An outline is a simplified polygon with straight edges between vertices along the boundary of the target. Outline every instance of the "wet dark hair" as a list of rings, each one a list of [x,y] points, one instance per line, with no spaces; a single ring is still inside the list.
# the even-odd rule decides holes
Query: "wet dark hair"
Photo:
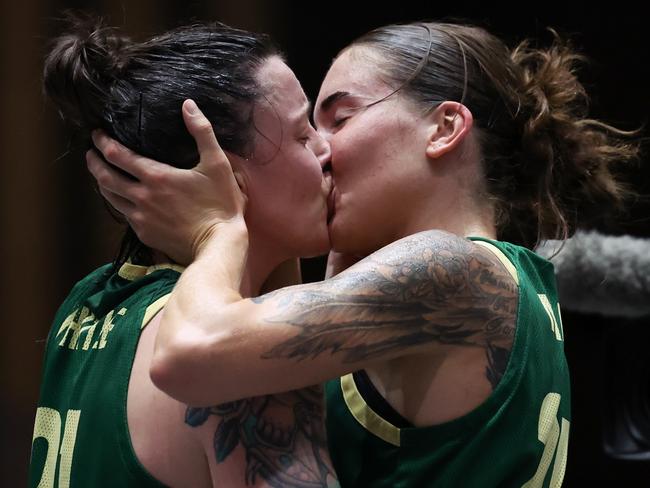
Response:
[[[252,113],[255,102],[263,95],[256,77],[262,64],[272,56],[282,56],[278,48],[267,36],[236,29],[220,23],[199,23],[179,28],[140,43],[133,42],[114,28],[106,26],[101,19],[75,14],[68,14],[64,33],[55,39],[44,64],[44,93],[55,104],[62,118],[72,126],[83,141],[91,147],[90,131],[100,127],[125,146],[144,156],[181,168],[192,168],[198,161],[198,153],[194,140],[186,130],[181,113],[182,102],[188,98],[193,99],[211,122],[222,148],[242,156],[250,155],[254,138]],[[129,227],[115,262],[117,267],[129,259],[151,265],[151,250],[142,244]]]
[[[577,67],[584,59],[552,30],[553,40],[549,48],[533,49],[527,40],[511,50],[499,39],[482,28],[462,24],[426,22],[381,27],[362,36],[345,49],[357,46],[368,48],[382,78],[426,111],[447,100],[461,102],[472,112],[482,156],[485,187],[477,197],[489,198],[494,204],[498,238],[532,248],[542,239],[565,238],[571,235],[580,221],[590,221],[605,209],[621,207],[628,191],[613,173],[614,164],[637,160],[639,152],[639,131],[626,132],[588,117],[588,95],[576,76]]]

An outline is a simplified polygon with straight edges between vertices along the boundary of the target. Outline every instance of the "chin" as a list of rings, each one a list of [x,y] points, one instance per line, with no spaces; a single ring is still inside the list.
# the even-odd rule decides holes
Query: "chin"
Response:
[[[371,253],[366,251],[368,242],[364,242],[358,232],[346,232],[340,228],[342,227],[332,225],[330,228],[330,237],[332,250],[340,253],[354,255],[360,255],[364,256]]]
[[[391,243],[390,241],[386,242],[381,240],[378,230],[372,231],[370,226],[362,226],[356,225],[350,226],[346,225],[342,220],[337,221],[336,218],[329,224],[329,232],[332,250],[340,253],[359,256],[367,256],[387,245]]]
[[[301,242],[299,256],[302,257],[307,258],[320,256],[328,254],[331,248],[329,235],[325,226],[320,226],[314,231],[308,230],[305,236],[307,239]]]
[[[316,244],[315,247],[315,253],[311,256],[319,256],[328,254],[332,248],[330,240],[329,235],[326,229],[322,234],[322,236]]]

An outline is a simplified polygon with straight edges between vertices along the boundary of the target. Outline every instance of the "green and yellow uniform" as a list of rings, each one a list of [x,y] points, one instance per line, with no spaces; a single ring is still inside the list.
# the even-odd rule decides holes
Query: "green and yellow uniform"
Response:
[[[552,264],[529,250],[509,243],[473,238],[476,242],[494,250],[518,283],[519,299],[515,338],[506,370],[498,385],[486,401],[468,414],[447,423],[425,427],[412,427],[383,400],[384,405],[379,404],[363,373],[350,374],[327,384],[327,425],[330,453],[342,487],[465,487],[560,487],[565,470],[570,422],[570,389],[569,372],[564,353],[563,332]]]
[[[29,472],[30,487],[48,488],[53,487],[163,487],[141,466],[133,450],[128,429],[126,407],[129,380],[139,338],[143,327],[164,305],[179,276],[179,269],[171,265],[147,267],[124,264],[116,274],[112,265],[105,265],[78,282],[58,311],[48,337],[44,362],[43,377],[35,423]]]

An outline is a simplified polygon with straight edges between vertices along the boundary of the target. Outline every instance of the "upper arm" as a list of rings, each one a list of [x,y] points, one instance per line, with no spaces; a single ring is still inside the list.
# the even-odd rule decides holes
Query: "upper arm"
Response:
[[[193,429],[203,445],[210,468],[214,486],[244,487],[307,486],[336,486],[336,477],[330,463],[325,434],[322,389],[318,387],[312,387],[275,395],[266,395],[203,408],[187,407],[185,422]]]
[[[411,236],[384,248],[327,281],[285,288],[253,299],[239,301],[221,308],[214,335],[208,334],[193,352],[195,364],[213,364],[223,371],[237,371],[231,381],[220,381],[222,399],[283,391],[333,378],[378,362],[411,354],[433,351],[442,345],[509,349],[512,342],[518,296],[517,286],[513,278],[493,253],[467,240],[442,232],[431,231]]]

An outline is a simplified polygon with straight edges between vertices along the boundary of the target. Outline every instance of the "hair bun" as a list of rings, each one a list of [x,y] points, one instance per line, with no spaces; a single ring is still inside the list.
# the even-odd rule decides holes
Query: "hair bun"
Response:
[[[104,109],[112,83],[125,67],[128,60],[128,48],[131,43],[127,37],[120,35],[116,29],[106,27],[101,19],[87,16],[83,17],[78,14],[68,14],[65,19],[66,27],[63,34],[54,39],[52,48],[44,63],[44,92],[56,105],[62,118],[77,126],[96,127],[102,126]]]

